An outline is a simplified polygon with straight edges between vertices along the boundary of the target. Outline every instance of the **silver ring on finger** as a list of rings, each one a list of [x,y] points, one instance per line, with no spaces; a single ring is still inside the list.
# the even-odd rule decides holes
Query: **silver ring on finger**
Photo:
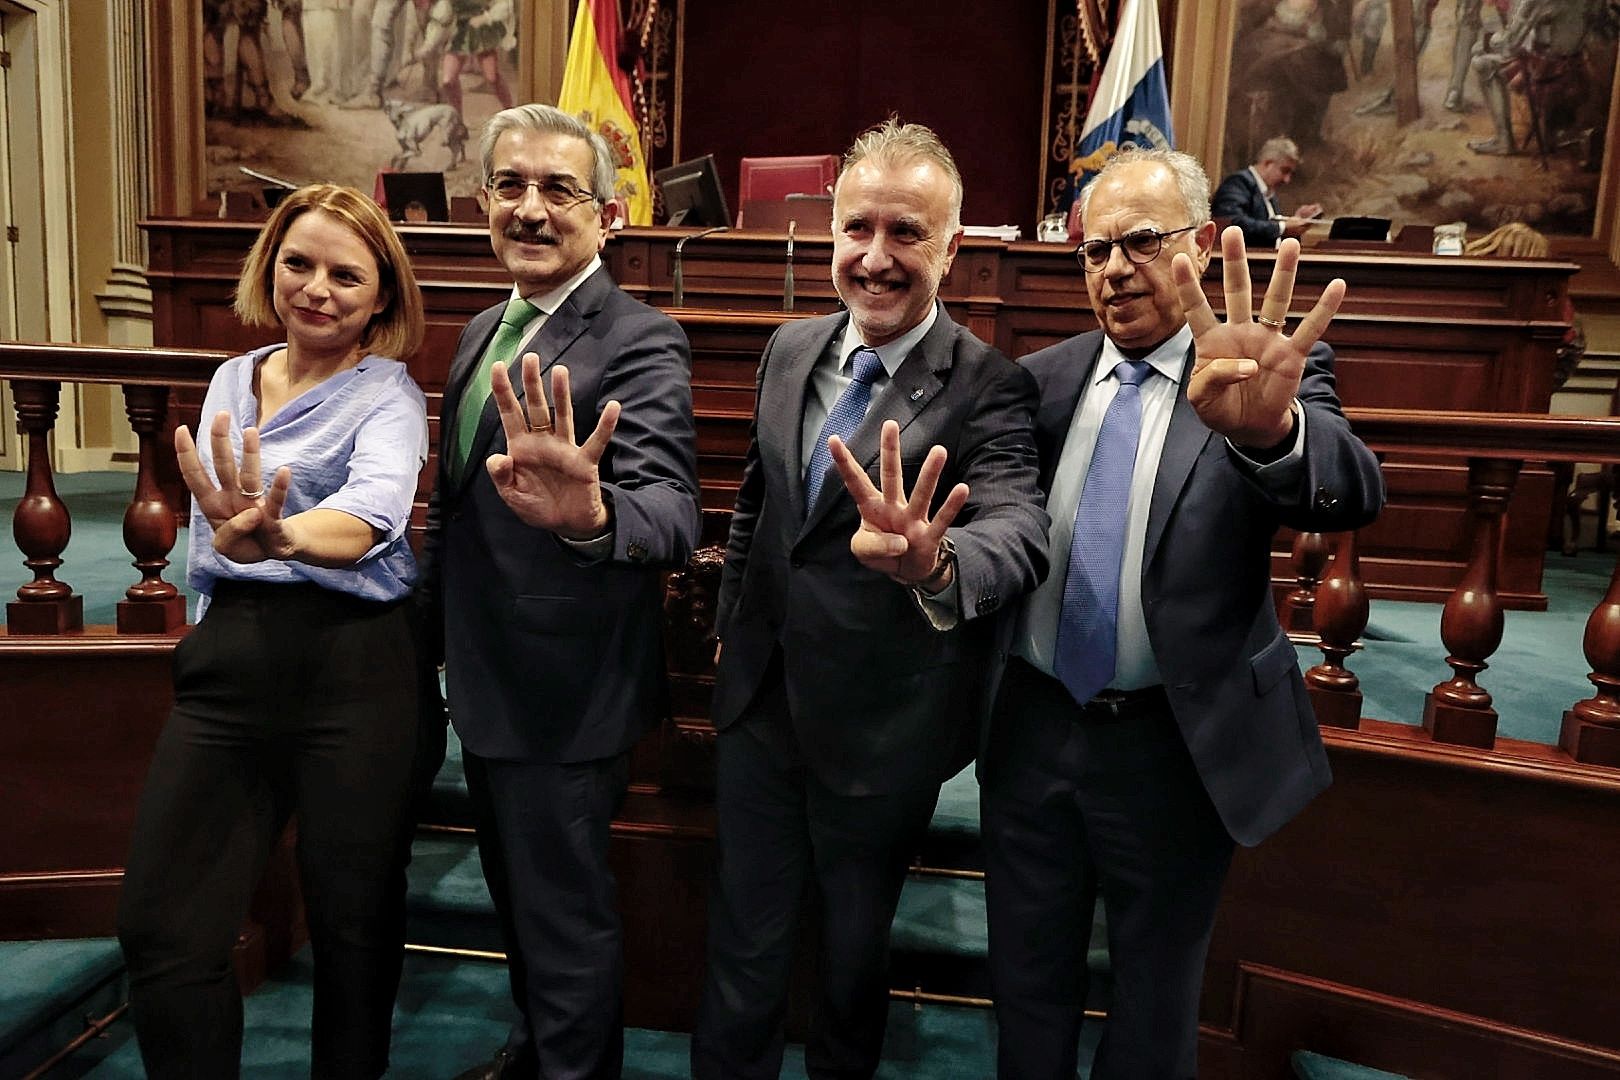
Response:
[[[239,495],[245,498],[252,499],[262,498],[265,493],[262,488],[254,491],[249,491],[239,487]]]
[[[1256,321],[1262,325],[1275,330],[1280,330],[1284,328],[1286,324],[1286,315],[1282,318],[1272,318],[1263,313],[1256,316]]]

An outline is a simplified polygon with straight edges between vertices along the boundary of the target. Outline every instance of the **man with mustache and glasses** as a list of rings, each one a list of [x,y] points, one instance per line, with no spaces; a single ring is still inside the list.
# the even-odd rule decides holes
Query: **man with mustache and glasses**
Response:
[[[712,716],[716,727],[718,860],[710,907],[707,976],[691,1053],[699,1079],[776,1077],[781,1069],[789,971],[798,922],[810,889],[819,895],[820,963],[806,1063],[810,1077],[871,1077],[877,1067],[888,1012],[888,934],[907,867],[932,814],[941,783],[972,757],[998,617],[1045,572],[1045,519],[1035,485],[1034,384],[1028,375],[953,321],[935,297],[960,243],[961,180],[950,154],[932,130],[891,120],[857,139],[833,192],[833,279],[848,312],[784,324],[769,341],[759,368],[753,436],[733,517],[716,613],[720,650]]]
[[[609,822],[626,788],[630,746],[667,710],[661,627],[661,570],[684,563],[697,539],[699,520],[688,341],[675,322],[616,287],[598,257],[619,208],[611,155],[601,137],[558,108],[532,104],[497,112],[481,136],[483,189],[494,252],[515,280],[510,299],[473,317],[461,337],[444,389],[437,479],[429,511],[419,596],[429,661],[444,661],[450,717],[461,740],[485,876],[501,921],[520,1020],[494,1059],[464,1077],[618,1077],[622,1060],[620,927],[608,858]]]
[[[1194,158],[1171,150],[1132,150],[1115,155],[1079,196],[1083,236],[1077,252],[1098,329],[1034,353],[1021,362],[1042,387],[1036,434],[1049,519],[1052,572],[1019,612],[980,764],[992,989],[999,1023],[998,1076],[1073,1080],[1087,991],[1086,958],[1096,897],[1104,902],[1115,991],[1091,1076],[1185,1078],[1196,1075],[1199,1000],[1205,956],[1234,842],[1254,846],[1288,820],[1330,782],[1328,762],[1292,647],[1273,612],[1270,547],[1279,524],[1306,531],[1352,530],[1373,520],[1383,501],[1377,460],[1349,429],[1335,393],[1331,350],[1318,342],[1344,296],[1344,282],[1333,281],[1290,336],[1285,327],[1299,255],[1298,240],[1284,239],[1256,317],[1241,228],[1230,226],[1221,237],[1227,322],[1217,322],[1199,282],[1216,244],[1205,174]]]

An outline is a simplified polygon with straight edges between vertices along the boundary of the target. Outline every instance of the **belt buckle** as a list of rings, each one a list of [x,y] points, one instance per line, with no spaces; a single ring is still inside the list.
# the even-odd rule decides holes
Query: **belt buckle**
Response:
[[[1087,705],[1087,709],[1094,709],[1098,713],[1110,720],[1119,720],[1128,704],[1127,695],[1121,691],[1106,689],[1099,692]]]

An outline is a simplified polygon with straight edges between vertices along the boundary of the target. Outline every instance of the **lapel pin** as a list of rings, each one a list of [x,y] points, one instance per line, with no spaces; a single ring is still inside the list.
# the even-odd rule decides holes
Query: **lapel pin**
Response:
[[[925,391],[923,387],[917,387],[912,392],[910,396],[910,400],[915,401],[919,400],[923,396]]]

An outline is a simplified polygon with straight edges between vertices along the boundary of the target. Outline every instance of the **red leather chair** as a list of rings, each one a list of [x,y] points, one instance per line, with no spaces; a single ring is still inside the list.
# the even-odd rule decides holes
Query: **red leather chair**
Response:
[[[838,173],[839,157],[835,154],[741,158],[737,227],[744,227],[747,206],[750,201],[781,202],[791,195],[829,195]]]

